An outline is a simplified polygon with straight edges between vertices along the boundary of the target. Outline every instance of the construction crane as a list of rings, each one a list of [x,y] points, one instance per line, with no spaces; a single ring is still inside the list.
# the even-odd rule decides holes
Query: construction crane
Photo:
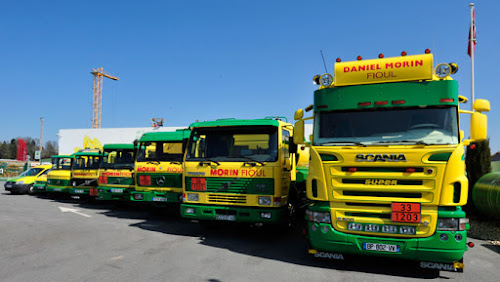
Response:
[[[93,108],[92,125],[92,129],[101,128],[101,124],[102,102],[102,93],[103,77],[105,77],[114,80],[119,80],[118,77],[115,77],[108,74],[104,73],[103,68],[97,68],[97,70],[95,69],[90,73],[94,75],[93,96]]]

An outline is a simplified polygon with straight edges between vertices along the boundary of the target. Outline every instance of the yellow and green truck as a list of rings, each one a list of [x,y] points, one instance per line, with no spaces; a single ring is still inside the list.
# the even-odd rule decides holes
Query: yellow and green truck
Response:
[[[45,174],[51,169],[51,165],[42,165],[30,168],[19,175],[15,177],[7,179],[6,183],[4,185],[5,190],[11,192],[11,194],[21,194],[19,193],[33,194],[35,191],[34,185],[36,180],[40,175]]]
[[[306,184],[307,196],[311,203],[306,210],[307,234],[309,253],[322,258],[343,259],[345,254],[364,255],[420,261],[420,267],[452,271],[464,271],[463,255],[468,248],[467,240],[468,220],[461,207],[467,203],[468,181],[465,175],[464,148],[472,142],[485,140],[487,123],[485,112],[490,110],[489,101],[480,99],[474,102],[472,111],[460,109],[459,105],[468,101],[465,97],[458,95],[458,82],[449,77],[459,69],[455,63],[433,65],[433,55],[427,49],[425,54],[384,58],[382,54],[377,59],[342,62],[338,58],[334,73],[315,76],[313,80],[320,85],[314,94],[314,104],[305,109],[313,112],[313,116],[304,119],[304,109],[299,109],[295,114],[295,144],[303,144],[304,121],[313,120],[313,133],[309,151],[311,156]],[[459,113],[471,114],[470,139],[464,139],[464,133],[459,127]]]
[[[167,206],[170,204],[180,204],[182,196],[182,175],[183,167],[182,163],[185,148],[190,131],[187,129],[179,129],[173,132],[149,132],[142,135],[137,144],[138,148],[135,165],[135,178],[136,188],[131,194],[131,200],[141,202],[150,203],[160,207]]]
[[[98,174],[100,162],[102,158],[102,152],[99,150],[89,150],[85,149],[73,154],[74,157],[72,166],[70,187],[68,193],[73,196],[85,196],[94,197],[98,196],[97,191],[97,186]]]
[[[69,193],[71,178],[71,172],[74,155],[55,155],[51,157],[52,167],[51,171],[47,175],[47,179],[46,192],[48,193],[65,194]]]
[[[33,191],[36,193],[44,193],[46,192],[47,180],[47,176],[51,169],[52,165],[48,165],[51,167],[37,176],[33,185]]]
[[[105,144],[103,147],[103,157],[100,165],[97,191],[99,200],[107,200],[130,201],[131,192],[135,190],[134,171],[135,154],[136,152],[134,144]]]
[[[181,217],[197,220],[202,222],[219,221],[242,222],[253,224],[280,223],[288,223],[296,210],[296,203],[300,195],[295,186],[296,176],[296,161],[295,156],[296,148],[291,141],[293,133],[293,125],[279,118],[267,118],[250,120],[234,119],[222,119],[213,121],[197,122],[190,125],[191,135],[184,161],[184,201],[181,207]]]

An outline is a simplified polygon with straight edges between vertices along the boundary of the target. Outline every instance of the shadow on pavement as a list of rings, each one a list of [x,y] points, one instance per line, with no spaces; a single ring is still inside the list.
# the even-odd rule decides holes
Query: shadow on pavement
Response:
[[[352,256],[345,256],[345,261],[320,259],[315,259],[307,254],[306,240],[297,228],[288,232],[274,228],[259,227],[237,224],[228,224],[224,222],[216,222],[212,224],[201,224],[182,219],[179,214],[179,205],[168,208],[154,208],[133,203],[128,204],[109,202],[75,200],[65,197],[60,198],[48,198],[53,201],[74,204],[78,207],[87,209],[102,210],[98,213],[110,217],[141,220],[141,222],[130,224],[131,227],[167,234],[195,237],[199,238],[201,244],[212,247],[226,249],[230,251],[251,256],[269,259],[306,266],[345,271],[352,271],[393,276],[430,279],[440,278],[438,270],[419,269],[417,262],[376,257]]]

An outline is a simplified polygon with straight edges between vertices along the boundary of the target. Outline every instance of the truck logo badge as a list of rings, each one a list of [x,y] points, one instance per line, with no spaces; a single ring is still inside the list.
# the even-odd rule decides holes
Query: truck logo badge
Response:
[[[356,156],[356,161],[359,162],[405,162],[407,161],[404,154],[359,154],[357,155]]]
[[[314,254],[314,257],[318,258],[323,258],[339,260],[344,260],[343,254],[338,253],[322,252],[316,252],[318,253]]]
[[[434,269],[442,270],[446,271],[450,271],[452,272],[457,271],[453,264],[447,263],[428,262],[421,262],[420,265],[421,268]]]
[[[165,176],[161,175],[163,176],[160,176],[160,177],[156,179],[156,182],[158,186],[164,186],[165,182]]]

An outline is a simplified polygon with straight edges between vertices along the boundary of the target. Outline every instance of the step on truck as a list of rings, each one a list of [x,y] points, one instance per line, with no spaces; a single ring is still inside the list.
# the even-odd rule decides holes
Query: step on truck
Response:
[[[182,175],[183,167],[182,163],[183,159],[184,151],[189,135],[189,129],[180,129],[173,132],[151,132],[143,134],[138,142],[138,150],[135,165],[135,174],[136,188],[131,195],[131,200],[142,202],[151,203],[159,207],[166,206],[169,204],[180,204],[182,196]]]
[[[425,54],[408,56],[404,51],[400,57],[374,59],[343,62],[338,58],[333,75],[327,74],[315,76],[313,80],[321,86],[314,93],[314,104],[306,108],[306,112],[313,109],[313,116],[304,119],[304,109],[299,109],[295,114],[295,144],[303,144],[304,121],[313,120],[313,135],[310,151],[311,156],[306,184],[307,197],[311,202],[306,211],[307,233],[310,253],[317,257],[341,259],[347,254],[379,256],[419,261],[420,267],[463,272],[463,256],[468,247],[467,240],[468,220],[461,207],[466,204],[468,195],[468,181],[465,175],[464,148],[472,142],[486,140],[486,113],[491,108],[487,100],[477,99],[473,105],[473,111],[462,110],[458,106],[468,100],[458,94],[458,82],[449,77],[458,69],[456,64],[439,64],[433,69],[433,56],[428,49]],[[464,139],[464,132],[459,129],[459,113],[471,114],[470,139]]]
[[[131,192],[135,190],[134,167],[136,150],[134,144],[107,144],[103,146],[103,156],[99,167],[98,188],[97,186],[98,200],[130,201]]]
[[[293,125],[278,118],[267,118],[250,120],[224,119],[213,121],[197,122],[190,125],[191,134],[184,162],[184,201],[181,207],[181,216],[202,222],[219,221],[241,222],[254,224],[277,223],[287,222],[295,209],[294,205],[299,195],[295,189],[296,172],[295,153],[296,149],[291,142],[293,131]]]
[[[74,155],[55,155],[51,157],[52,167],[51,171],[47,175],[47,184],[45,189],[47,193],[64,194],[69,194],[69,190],[71,186],[71,172]]]
[[[97,197],[97,185],[99,165],[102,157],[102,152],[99,150],[89,149],[85,149],[73,154],[74,157],[72,167],[71,179],[69,191],[68,191],[71,196],[93,197]]]

